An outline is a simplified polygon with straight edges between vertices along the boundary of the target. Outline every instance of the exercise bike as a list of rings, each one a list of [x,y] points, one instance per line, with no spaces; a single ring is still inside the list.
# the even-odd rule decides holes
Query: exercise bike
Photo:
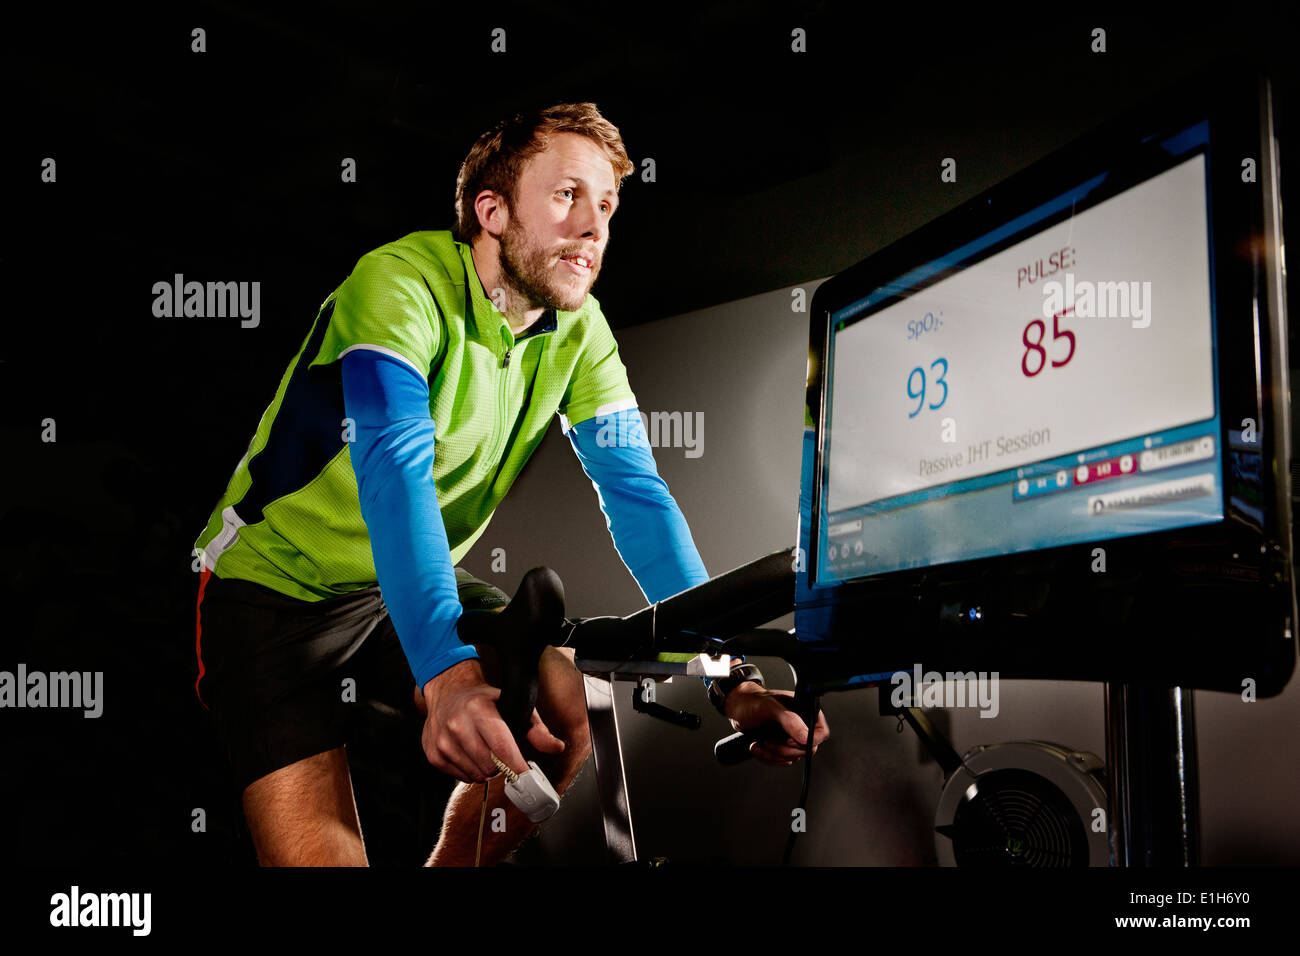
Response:
[[[614,693],[616,683],[632,684],[632,710],[682,728],[700,729],[700,716],[669,708],[655,701],[655,684],[675,676],[727,677],[733,655],[782,658],[795,673],[795,695],[785,701],[811,727],[820,707],[820,691],[864,666],[854,649],[798,641],[793,631],[760,626],[791,611],[794,591],[794,549],[783,549],[624,617],[565,618],[563,585],[555,571],[541,566],[528,571],[508,606],[500,612],[465,612],[459,625],[462,641],[493,645],[501,662],[501,715],[517,739],[524,739],[537,698],[538,660],[546,645],[572,647],[584,684],[606,846],[611,863],[638,862]],[[961,757],[918,706],[884,707],[881,716],[893,716],[910,726],[944,771],[945,782],[936,817],[940,861],[957,866],[1104,866],[1107,839],[1088,826],[1097,807],[1106,807],[1104,763],[1094,756],[1040,741],[1021,741],[977,747]],[[716,742],[713,753],[724,766],[747,760],[753,743],[785,732],[773,722],[752,732],[738,732]],[[812,752],[807,753],[801,806],[806,806]],[[795,840],[793,831],[784,855],[787,863]]]

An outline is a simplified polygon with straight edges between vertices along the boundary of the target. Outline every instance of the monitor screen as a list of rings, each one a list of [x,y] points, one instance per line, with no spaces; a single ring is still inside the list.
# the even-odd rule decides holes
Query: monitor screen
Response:
[[[1224,515],[1207,145],[1209,124],[1201,123],[1160,143],[1167,163],[1119,191],[1105,173],[1083,183],[1062,183],[1062,193],[1017,218],[895,279],[830,314],[814,586],[830,586],[872,575],[1220,521]]]

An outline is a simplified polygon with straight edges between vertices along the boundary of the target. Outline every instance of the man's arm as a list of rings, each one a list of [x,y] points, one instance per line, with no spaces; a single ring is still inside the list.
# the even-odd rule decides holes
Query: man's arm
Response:
[[[356,424],[350,459],[357,477],[361,511],[369,532],[376,571],[383,597],[419,688],[455,663],[477,657],[473,647],[459,642],[455,626],[461,611],[447,537],[432,477],[436,426],[429,413],[427,382],[405,363],[374,350],[355,350],[344,357],[342,371],[346,414]]]
[[[684,519],[655,466],[637,407],[572,425],[567,434],[587,476],[593,481],[617,551],[649,601],[656,602],[709,579]],[[808,729],[800,717],[784,707],[779,698],[792,696],[789,691],[769,690],[752,681],[744,681],[725,695],[725,713],[736,729],[752,730],[770,721],[780,724],[789,737],[751,744],[751,751],[762,763],[787,767],[802,756]],[[820,711],[814,729],[814,751],[829,735],[829,727]]]
[[[489,752],[494,753],[519,773],[528,770],[515,742],[494,704],[498,691],[486,684],[474,648],[459,641],[457,625],[461,610],[449,546],[433,482],[435,424],[429,414],[428,383],[407,363],[372,349],[357,349],[344,356],[342,366],[345,411],[355,424],[355,437],[350,453],[382,595],[415,679],[427,715],[422,740],[427,757],[436,768],[466,781],[481,781],[497,773]],[[535,726],[528,736],[536,744],[540,732]]]
[[[637,408],[633,408],[580,422],[569,428],[568,436],[585,473],[592,481],[617,551],[649,603],[654,603],[710,579],[695,546],[686,521],[663,479],[659,476]]]

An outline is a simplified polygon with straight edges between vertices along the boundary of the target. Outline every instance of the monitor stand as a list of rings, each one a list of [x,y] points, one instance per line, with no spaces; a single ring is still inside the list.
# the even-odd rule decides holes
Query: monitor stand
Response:
[[[1110,817],[1108,824],[1112,867],[1199,867],[1199,813],[1196,752],[1192,691],[1186,688],[1127,683],[1105,683],[1107,785]]]

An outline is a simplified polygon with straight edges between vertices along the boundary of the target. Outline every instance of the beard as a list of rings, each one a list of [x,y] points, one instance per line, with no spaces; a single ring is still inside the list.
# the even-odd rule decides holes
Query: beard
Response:
[[[585,280],[564,270],[564,276],[557,276],[554,258],[556,253],[533,242],[529,232],[512,216],[501,238],[500,267],[509,289],[523,304],[524,309],[539,308],[573,312],[581,308],[601,266],[600,258],[593,262],[590,274]]]

